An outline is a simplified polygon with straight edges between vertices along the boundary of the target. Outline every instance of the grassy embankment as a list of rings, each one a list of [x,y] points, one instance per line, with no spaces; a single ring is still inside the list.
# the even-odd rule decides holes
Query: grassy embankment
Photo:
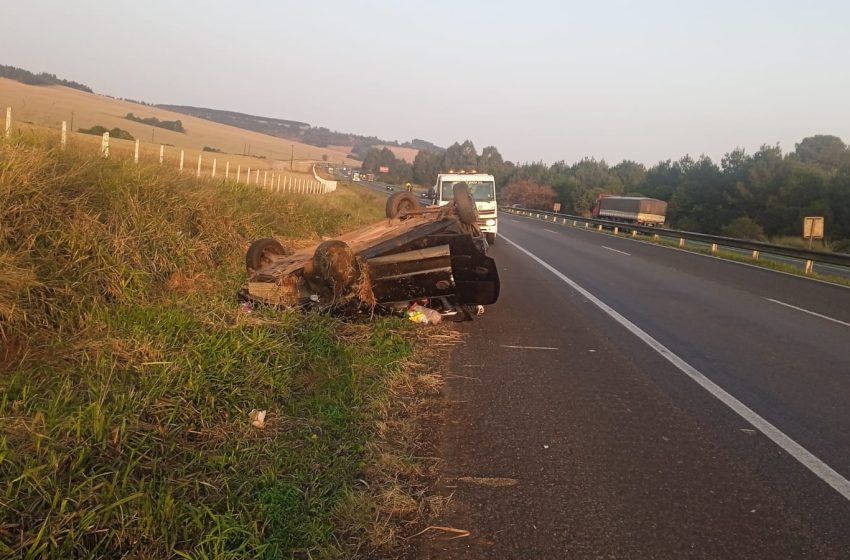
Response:
[[[415,479],[417,467],[402,449],[417,438],[404,412],[435,379],[410,374],[411,346],[404,321],[377,318],[372,324],[346,324],[329,317],[271,310],[239,311],[234,294],[244,276],[243,253],[249,239],[273,235],[300,245],[380,217],[382,197],[348,189],[322,197],[279,196],[250,187],[197,180],[148,165],[101,159],[85,153],[58,151],[53,140],[30,136],[0,143],[0,556],[28,557],[180,558],[327,557],[379,549],[394,539],[392,518],[416,513],[417,501],[398,482]],[[265,429],[251,427],[250,410],[268,410]]]

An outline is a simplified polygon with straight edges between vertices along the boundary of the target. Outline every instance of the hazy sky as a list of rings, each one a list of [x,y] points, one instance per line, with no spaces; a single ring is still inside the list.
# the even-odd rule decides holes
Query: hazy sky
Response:
[[[444,146],[470,138],[478,149],[494,144],[511,161],[574,161],[588,155],[614,162],[629,158],[646,163],[704,153],[715,158],[739,145],[752,152],[762,144],[779,144],[787,151],[808,134],[835,134],[850,142],[850,2],[828,1],[582,1],[319,1],[144,1],[4,0],[0,6],[0,62],[79,81],[101,93],[153,102],[202,106],[304,121],[316,126],[404,141],[418,136]]]

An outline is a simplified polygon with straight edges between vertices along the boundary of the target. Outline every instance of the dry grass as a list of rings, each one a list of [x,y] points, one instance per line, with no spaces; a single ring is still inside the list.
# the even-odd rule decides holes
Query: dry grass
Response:
[[[287,166],[294,148],[294,159],[301,161],[321,161],[323,155],[327,155],[333,162],[344,161],[348,153],[312,146],[201,119],[187,115],[58,86],[31,86],[0,77],[0,102],[4,111],[7,106],[12,106],[15,122],[36,124],[59,130],[63,119],[70,124],[72,117],[74,130],[100,125],[110,129],[117,127],[128,131],[135,137],[155,148],[157,157],[159,144],[174,145],[170,152],[179,152],[180,147],[199,153],[205,145],[233,154],[242,154],[246,145],[250,146],[251,154],[276,161],[278,166]],[[188,133],[183,134],[131,121],[123,117],[130,112],[142,117],[156,117],[162,120],[181,120]],[[299,171],[307,171],[306,165],[302,165]],[[155,138],[151,143],[152,130]],[[147,146],[146,153],[152,152]]]
[[[407,162],[412,164],[417,155],[419,151],[418,149],[393,146],[377,145],[376,148],[381,149],[386,147],[388,149],[393,153],[396,158],[401,159]]]

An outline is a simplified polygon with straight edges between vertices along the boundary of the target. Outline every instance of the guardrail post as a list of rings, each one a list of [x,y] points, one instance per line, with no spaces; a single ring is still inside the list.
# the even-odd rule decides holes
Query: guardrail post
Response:
[[[717,243],[712,243],[711,248],[711,255],[717,255],[718,250],[718,246]]]
[[[613,229],[613,233],[614,235],[618,235],[619,231],[619,228],[615,226]]]
[[[632,230],[632,238],[637,238],[638,232],[637,230]]]
[[[203,155],[199,154],[198,159],[197,170],[196,177],[200,178],[201,176],[202,156]]]
[[[585,228],[589,228],[589,224],[590,226],[589,222],[585,222],[584,224]]]
[[[5,134],[6,139],[11,137],[12,123],[12,107],[7,107],[6,111],[5,130]]]
[[[66,149],[67,143],[67,122],[62,120],[61,129],[60,146],[63,151]]]
[[[109,157],[109,132],[104,132],[102,138],[102,142],[101,149],[102,157],[107,158]]]
[[[805,274],[808,275],[813,273],[813,261],[811,260],[806,260],[805,269]]]
[[[263,187],[265,188],[267,185],[267,171],[264,171],[263,174]]]
[[[137,139],[135,140],[134,151],[134,163],[137,164],[139,163],[139,140]]]
[[[184,168],[184,150],[181,150],[179,168],[179,172],[183,173],[182,172]]]
[[[216,174],[217,158],[214,158],[213,160],[211,173],[211,177],[214,178],[215,178]]]
[[[603,227],[601,224],[598,224],[597,226],[597,230],[600,231],[602,231]]]
[[[230,166],[229,161],[226,162],[225,173],[225,179],[226,181],[229,180],[229,174]]]
[[[237,168],[236,183],[239,183],[241,176],[241,164],[238,164]]]
[[[258,185],[259,183],[259,174],[260,170],[258,168],[255,172],[255,184]]]
[[[679,243],[679,248],[685,248],[685,240],[684,238],[680,238]]]
[[[752,260],[754,261],[758,261],[760,256],[760,251],[757,250],[753,250],[752,253]]]
[[[657,234],[653,234],[653,239],[654,241],[658,241],[659,239],[659,235]]]
[[[575,220],[573,220],[572,225],[574,227],[578,226],[577,225],[577,221]]]
[[[159,164],[162,165],[164,160],[164,145],[162,145],[160,146],[159,157]]]

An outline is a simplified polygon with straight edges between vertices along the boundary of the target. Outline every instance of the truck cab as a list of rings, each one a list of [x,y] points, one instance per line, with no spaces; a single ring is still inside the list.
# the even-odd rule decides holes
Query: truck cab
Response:
[[[495,243],[497,232],[497,208],[494,176],[489,174],[467,173],[449,173],[438,175],[436,184],[433,188],[435,204],[444,205],[453,200],[453,188],[456,183],[464,182],[469,186],[469,191],[475,202],[478,213],[479,227],[486,237],[487,241],[491,245]]]

